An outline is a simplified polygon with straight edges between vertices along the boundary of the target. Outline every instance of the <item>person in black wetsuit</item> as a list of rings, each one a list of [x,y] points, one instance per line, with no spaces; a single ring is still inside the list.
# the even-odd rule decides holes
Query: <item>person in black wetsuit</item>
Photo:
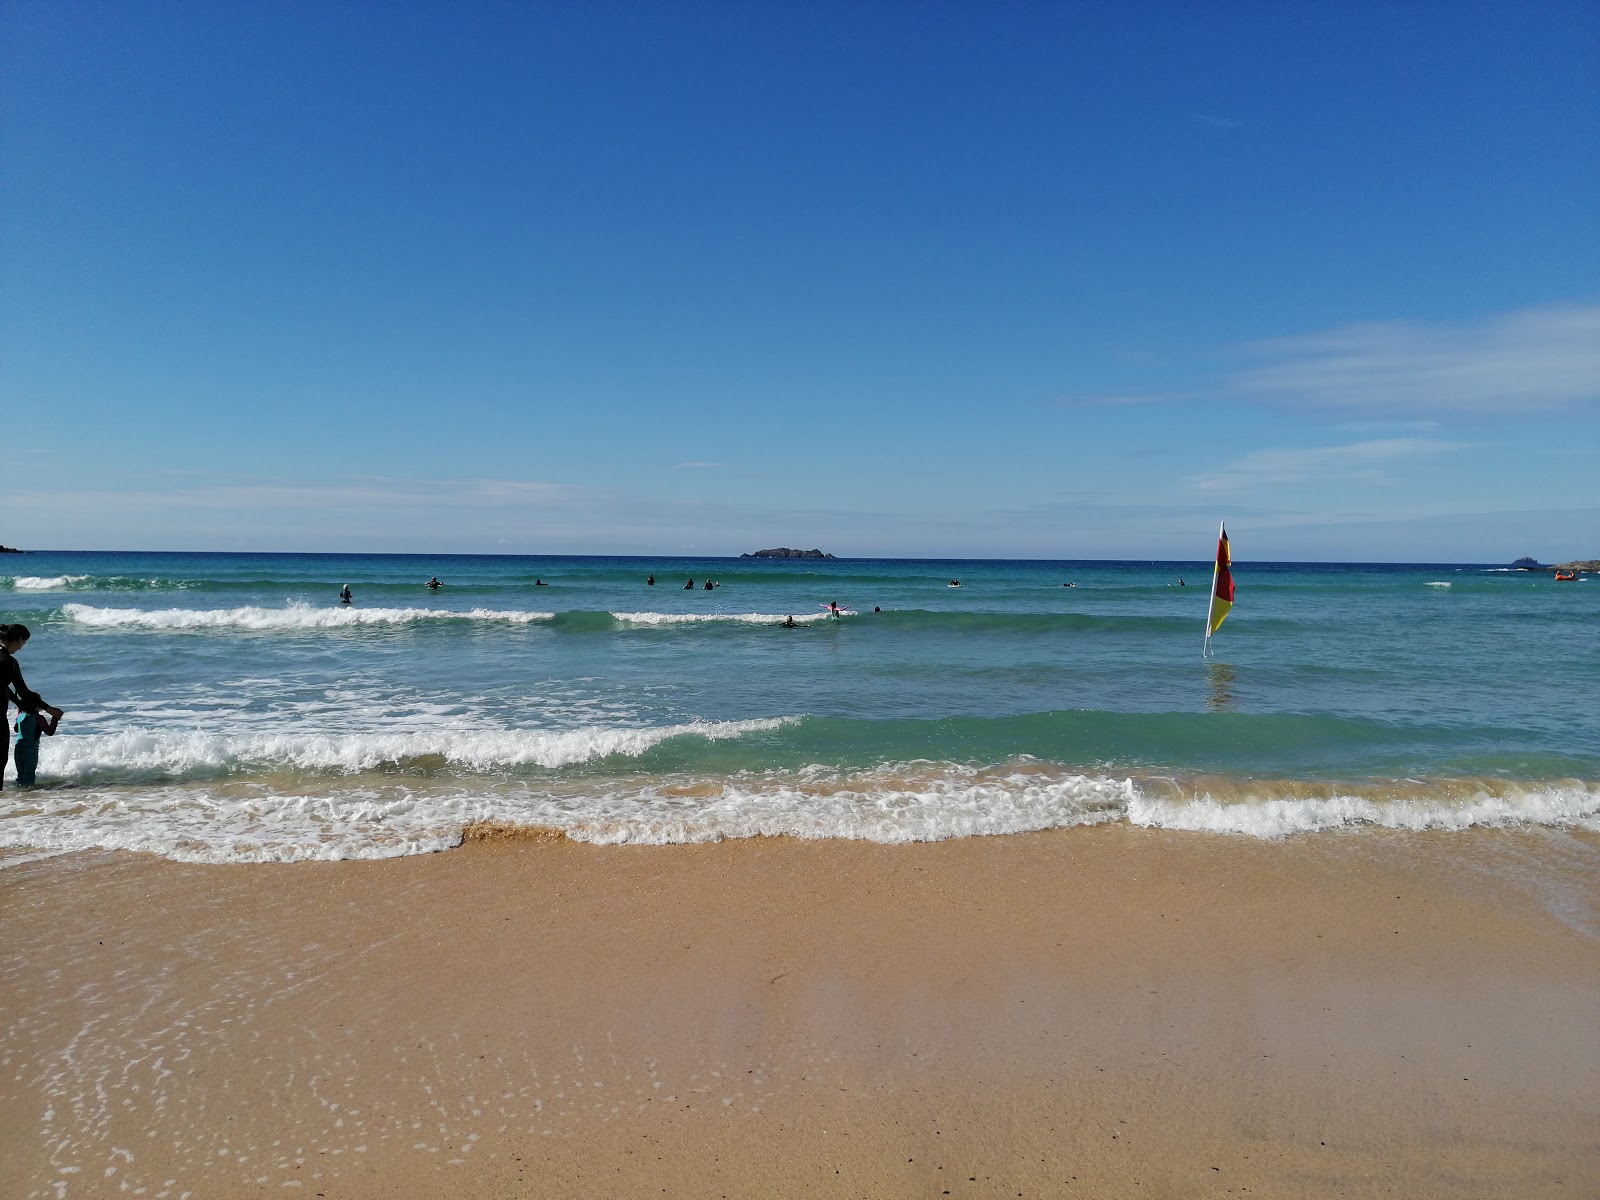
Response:
[[[64,711],[47,703],[25,683],[15,656],[32,636],[25,624],[0,625],[0,688],[7,706],[14,704],[25,715],[35,717],[36,723],[29,726],[26,736],[19,741],[17,748],[18,782],[33,783],[33,771],[37,761],[37,733],[52,734]],[[50,715],[48,724],[36,720],[41,712]],[[3,776],[3,758],[0,758],[0,776]]]
[[[348,584],[344,584],[341,589],[339,596],[341,603],[348,604],[352,603],[353,596]]]

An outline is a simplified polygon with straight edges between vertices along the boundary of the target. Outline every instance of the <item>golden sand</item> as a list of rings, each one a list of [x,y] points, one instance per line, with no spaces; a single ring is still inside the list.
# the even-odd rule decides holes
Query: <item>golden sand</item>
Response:
[[[478,821],[467,826],[463,832],[462,839],[464,844],[481,843],[502,844],[510,842],[523,842],[536,843],[560,841],[566,838],[565,832],[557,828],[538,825],[528,825],[489,821]]]
[[[905,846],[764,839],[699,846],[606,848],[491,828],[450,854],[368,863],[196,867],[126,854],[61,857],[0,870],[0,1197],[49,1197],[679,1197],[1594,1197],[1600,1190],[1600,943],[1595,936],[1597,840],[1549,831],[1324,835],[1278,843],[1114,826]]]

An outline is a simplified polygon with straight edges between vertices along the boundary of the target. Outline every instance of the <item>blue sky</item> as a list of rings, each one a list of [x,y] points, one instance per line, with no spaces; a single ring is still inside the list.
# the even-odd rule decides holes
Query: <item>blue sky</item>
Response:
[[[803,544],[843,555],[1204,558],[1224,516],[1240,559],[1547,560],[1600,555],[1600,15],[1593,3],[1004,3],[120,4],[0,2],[0,379],[11,416],[0,542],[38,548],[712,554]]]

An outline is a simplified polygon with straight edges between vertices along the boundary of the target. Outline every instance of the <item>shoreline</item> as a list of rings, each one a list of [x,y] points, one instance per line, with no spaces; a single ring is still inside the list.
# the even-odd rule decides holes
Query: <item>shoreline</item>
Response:
[[[561,839],[472,842],[448,853],[366,862],[199,866],[119,852],[42,859],[1,871],[0,1194],[68,1199],[144,1188],[148,1197],[308,1196],[967,1196],[1154,1195],[1591,1197],[1600,1181],[1600,886],[1600,836],[1545,830],[1329,834],[1280,842],[1109,825],[906,845],[757,838],[700,845],[599,847]]]

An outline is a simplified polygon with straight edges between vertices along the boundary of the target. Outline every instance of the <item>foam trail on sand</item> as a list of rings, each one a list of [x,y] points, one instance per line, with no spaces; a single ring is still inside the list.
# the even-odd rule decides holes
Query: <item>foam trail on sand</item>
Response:
[[[1483,790],[1458,798],[1405,796],[1390,798],[1359,795],[1222,802],[1207,795],[1180,801],[1139,797],[1129,805],[1127,817],[1131,824],[1174,830],[1240,834],[1267,839],[1365,825],[1404,830],[1462,830],[1474,827],[1522,824],[1600,826],[1600,793],[1582,783],[1571,782],[1507,790],[1503,795]]]
[[[1211,796],[1152,798],[1172,782],[1063,772],[1026,761],[993,768],[921,762],[851,771],[820,767],[707,776],[699,773],[465,778],[383,772],[305,780],[287,792],[265,780],[206,780],[104,788],[97,784],[0,793],[0,846],[35,850],[136,849],[187,861],[221,862],[393,857],[453,848],[473,825],[488,824],[512,841],[520,829],[598,844],[682,844],[761,836],[861,840],[890,844],[1007,834],[1125,821],[1133,825],[1273,840],[1350,827],[1458,831],[1479,827],[1554,826],[1600,831],[1600,790],[1575,782],[1491,792],[1442,782],[1396,797],[1375,786],[1371,794],[1268,799],[1245,792],[1224,802]],[[701,736],[738,736],[731,724]]]

